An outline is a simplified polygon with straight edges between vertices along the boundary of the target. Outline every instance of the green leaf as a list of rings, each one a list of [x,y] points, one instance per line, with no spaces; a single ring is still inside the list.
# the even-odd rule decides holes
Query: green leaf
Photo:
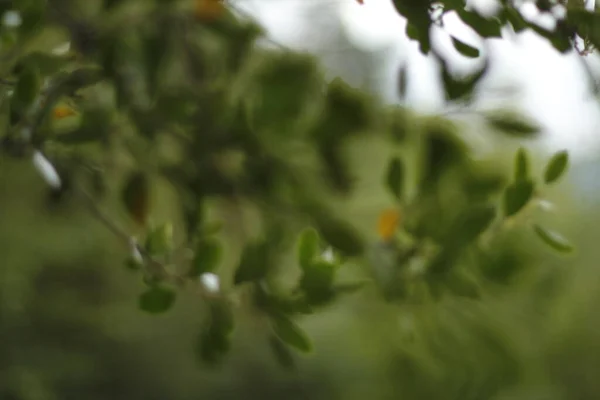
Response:
[[[313,57],[302,54],[284,53],[274,53],[267,57],[263,56],[264,60],[255,70],[253,80],[254,87],[247,97],[249,115],[252,125],[259,130],[278,135],[290,135],[297,131],[298,121],[302,119],[309,106],[322,96],[320,92],[321,76]],[[294,76],[293,81],[288,78]]]
[[[266,276],[270,265],[270,258],[268,246],[266,242],[249,243],[244,249],[241,256],[240,262],[234,276],[234,284],[238,285],[242,283],[259,280]]]
[[[488,19],[483,17],[477,13],[473,11],[469,11],[462,9],[458,11],[458,15],[463,22],[464,22],[481,36],[484,38],[491,38],[495,37],[500,38],[501,36],[501,26],[499,21],[495,19]]]
[[[275,335],[286,344],[301,352],[306,353],[312,351],[312,344],[309,337],[306,334],[297,324],[290,319],[284,316],[277,316],[272,318],[272,324]]]
[[[484,118],[491,127],[507,135],[516,137],[527,138],[534,136],[540,132],[540,127],[522,116],[511,111],[505,110],[500,110],[485,115]]]
[[[515,173],[514,177],[515,181],[526,180],[529,178],[529,159],[527,151],[523,148],[519,148],[516,154],[515,159]]]
[[[159,314],[168,311],[173,305],[176,299],[176,295],[175,291],[169,288],[161,286],[154,286],[150,288],[139,297],[139,308],[142,310],[152,314]]]
[[[19,6],[19,10],[22,21],[18,29],[20,34],[24,37],[29,37],[41,29],[43,25],[42,24],[46,8],[46,2],[42,0],[31,0],[27,1],[21,0],[15,4]]]
[[[481,70],[467,77],[457,78],[451,74],[447,62],[440,57],[437,58],[441,65],[440,71],[441,73],[441,78],[444,85],[445,94],[447,101],[466,100],[470,100],[473,92],[476,86],[487,72],[490,65],[486,62]]]
[[[364,245],[363,241],[356,231],[352,227],[345,223],[330,216],[320,215],[316,220],[316,225],[324,240],[327,243],[347,256],[358,256],[364,252]]]
[[[199,359],[208,364],[213,365],[221,361],[224,356],[229,350],[231,346],[231,334],[234,328],[234,317],[230,303],[222,299],[216,299],[209,302],[209,308],[208,323],[200,335],[196,350]]]
[[[286,369],[291,370],[295,369],[296,365],[293,355],[283,341],[274,335],[270,335],[268,339],[269,347],[270,347],[275,358],[280,366]]]
[[[61,75],[59,81],[59,85],[61,89],[61,93],[68,95],[73,95],[78,90],[97,84],[103,80],[105,76],[103,69],[96,67],[82,67]]]
[[[317,260],[306,266],[301,277],[299,286],[302,289],[311,305],[321,305],[326,303],[332,299],[334,294],[332,288],[333,281],[335,276],[335,266],[328,262],[320,260]]]
[[[388,166],[386,177],[386,182],[387,187],[396,199],[401,200],[402,199],[404,180],[405,173],[404,166],[402,162],[398,157],[394,157],[390,162]]]
[[[196,247],[191,274],[193,276],[198,276],[208,272],[214,272],[222,258],[223,250],[222,246],[217,240],[210,238],[203,238]]]
[[[41,76],[45,76],[52,75],[60,71],[68,62],[68,57],[51,54],[40,51],[34,51],[29,53],[20,59],[16,68],[23,67],[29,67],[37,69]]]
[[[317,231],[311,228],[308,228],[302,232],[298,241],[298,261],[300,265],[303,269],[309,268],[312,263],[316,258],[319,254],[320,250],[320,239]]]
[[[451,38],[454,46],[458,52],[467,57],[471,58],[475,58],[479,57],[480,53],[478,49],[467,44],[452,36]]]
[[[547,230],[539,225],[535,224],[533,226],[535,232],[540,239],[552,248],[557,251],[563,253],[569,253],[573,252],[574,248],[568,241],[568,240],[561,235],[555,232]]]
[[[149,212],[149,205],[150,189],[147,176],[142,171],[138,171],[131,174],[127,180],[122,191],[122,200],[130,216],[138,223],[142,225],[145,225]]]
[[[146,250],[149,254],[153,256],[158,255],[163,255],[168,253],[172,250],[173,244],[173,226],[169,223],[165,223],[150,232],[147,237],[145,245]]]
[[[522,180],[513,183],[506,188],[504,194],[504,213],[506,217],[513,216],[523,209],[532,198],[534,191],[534,183],[530,180]]]
[[[504,7],[504,16],[508,21],[511,25],[516,33],[518,33],[528,28],[529,26],[528,22],[523,18],[519,11],[512,7]]]
[[[546,167],[544,174],[544,183],[549,184],[556,182],[565,172],[568,166],[569,159],[567,151],[559,151],[551,158]]]
[[[21,113],[26,112],[38,95],[40,91],[41,81],[37,68],[30,66],[23,69],[19,75],[13,95],[13,108]]]
[[[407,69],[406,65],[402,65],[399,69],[398,74],[398,92],[399,96],[402,101],[405,100],[407,87]]]
[[[496,210],[494,206],[488,205],[477,205],[468,209],[459,216],[452,225],[448,233],[448,241],[453,248],[461,245],[467,244],[473,241],[487,229],[496,217]]]

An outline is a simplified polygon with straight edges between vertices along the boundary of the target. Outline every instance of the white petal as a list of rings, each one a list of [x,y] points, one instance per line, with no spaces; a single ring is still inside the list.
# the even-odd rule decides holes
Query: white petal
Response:
[[[35,151],[33,155],[33,163],[35,167],[42,176],[49,186],[55,189],[59,189],[61,186],[61,179],[53,165],[49,161],[41,152]]]
[[[131,238],[130,239],[130,248],[132,259],[137,263],[141,264],[143,263],[143,259],[142,255],[139,250],[137,240],[133,237]]]
[[[200,281],[203,287],[210,293],[214,294],[219,292],[220,288],[220,282],[219,278],[216,274],[212,273],[205,273],[200,276]]]

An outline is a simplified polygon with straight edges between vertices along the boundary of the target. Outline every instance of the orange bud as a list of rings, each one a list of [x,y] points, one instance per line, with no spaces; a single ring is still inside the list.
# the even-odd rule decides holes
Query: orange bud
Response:
[[[389,209],[382,212],[379,217],[378,224],[378,233],[381,238],[386,241],[391,239],[396,231],[400,223],[401,216],[399,211],[395,209]]]
[[[53,110],[53,117],[56,119],[62,119],[70,116],[75,115],[75,111],[71,108],[66,106],[56,106]]]
[[[364,4],[364,0],[357,0],[359,4],[363,5]]]
[[[213,20],[221,16],[224,11],[225,7],[222,0],[195,0],[195,16],[200,20]]]

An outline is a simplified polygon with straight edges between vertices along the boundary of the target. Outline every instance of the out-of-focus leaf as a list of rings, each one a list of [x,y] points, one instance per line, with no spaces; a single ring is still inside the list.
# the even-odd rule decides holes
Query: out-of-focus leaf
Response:
[[[253,86],[250,93],[246,96],[249,102],[249,113],[252,126],[260,130],[274,134],[286,136],[293,133],[308,106],[320,96],[321,82],[321,77],[312,57],[283,53],[267,58],[254,73]],[[291,75],[294,79],[290,80]]]
[[[319,254],[320,250],[320,239],[317,231],[311,228],[308,228],[302,232],[299,238],[298,243],[298,258],[300,266],[304,269],[309,268],[312,264]]]
[[[176,299],[176,294],[174,290],[166,287],[157,285],[149,288],[146,292],[142,293],[139,298],[139,306],[141,310],[153,314],[160,314],[169,310],[173,305]]]
[[[429,31],[432,23],[429,13],[429,3],[418,0],[393,0],[393,3],[398,13],[407,19],[407,31],[408,37],[419,42],[421,52],[425,54],[429,53],[431,46]]]
[[[138,171],[131,174],[128,178],[122,191],[122,200],[130,216],[138,223],[142,226],[146,224],[150,208],[150,188],[148,178],[143,172]]]
[[[561,235],[553,231],[548,230],[545,228],[535,223],[533,226],[535,232],[540,239],[549,246],[555,250],[562,253],[569,253],[573,252],[574,248],[570,242],[565,238]]]
[[[528,28],[529,24],[522,16],[518,10],[512,7],[505,7],[503,13],[505,18],[511,25],[516,33],[518,33]]]
[[[569,159],[567,151],[560,151],[555,153],[546,166],[544,174],[544,183],[549,184],[556,182],[565,172],[568,166]]]
[[[514,178],[515,181],[527,180],[529,177],[529,157],[527,151],[523,148],[519,148],[515,156]]]
[[[576,28],[581,37],[590,41],[596,48],[600,48],[600,13],[596,10],[592,12],[587,10],[583,7],[567,7],[567,21]]]
[[[335,275],[335,266],[328,262],[317,260],[304,268],[300,281],[300,287],[304,292],[308,300],[311,305],[322,305],[333,299],[333,295],[332,286]]]
[[[469,76],[458,78],[452,75],[448,67],[448,63],[440,57],[437,58],[441,65],[440,71],[442,80],[444,87],[446,99],[448,101],[467,100],[471,99],[474,90],[476,86],[487,72],[489,65],[487,61],[479,71]]]
[[[458,15],[462,21],[466,23],[470,27],[476,31],[479,35],[485,38],[501,37],[501,26],[499,21],[495,19],[488,19],[483,17],[474,11],[469,11],[465,9],[460,9],[462,10],[458,10]]]
[[[35,68],[41,76],[47,76],[52,75],[60,71],[67,64],[68,60],[65,56],[61,56],[39,51],[35,51],[28,54],[19,60],[16,68]]]
[[[534,191],[534,183],[530,180],[521,180],[513,183],[506,188],[504,194],[504,199],[503,203],[505,216],[508,217],[513,216],[523,209],[532,198]]]
[[[468,158],[468,150],[465,144],[457,135],[457,128],[451,122],[438,118],[429,118],[423,123],[424,137],[423,150],[422,183],[423,187],[430,187],[435,184],[440,177],[454,167],[462,165]]]
[[[234,328],[234,318],[230,303],[223,299],[214,299],[209,302],[209,312],[207,324],[201,333],[197,342],[196,353],[199,359],[203,362],[210,365],[214,365],[220,362],[230,349],[231,345],[231,334]]]
[[[315,217],[315,223],[324,241],[347,256],[359,256],[364,250],[364,244],[362,239],[356,230],[344,222],[333,217],[321,214]]]
[[[516,137],[527,138],[537,135],[540,131],[540,127],[522,116],[514,112],[506,110],[501,110],[488,113],[484,116],[487,123],[494,129],[498,130],[498,131],[507,135]]]
[[[199,276],[205,273],[215,271],[222,257],[223,249],[220,243],[215,238],[202,238],[196,247],[191,273],[192,276]]]
[[[24,68],[19,75],[12,99],[12,110],[18,113],[25,113],[33,103],[40,92],[41,82],[38,70],[34,66],[29,66]]]
[[[311,314],[313,311],[311,306],[303,294],[299,293],[290,295],[278,293],[274,293],[264,282],[254,286],[253,299],[257,308],[269,315],[285,314],[286,315],[307,314]]]
[[[235,273],[234,281],[235,285],[247,282],[259,280],[265,277],[269,271],[270,263],[270,259],[268,243],[260,241],[262,242],[249,243],[244,249],[241,256],[240,261]]]
[[[275,335],[286,344],[301,352],[306,353],[312,351],[312,344],[310,339],[302,329],[293,321],[285,316],[277,316],[272,318],[272,324]]]
[[[81,144],[100,141],[105,138],[110,131],[112,116],[109,110],[105,108],[96,106],[87,108],[84,110],[80,126],[72,131],[54,136],[53,139],[59,142],[67,144]]]
[[[172,250],[173,244],[173,226],[169,223],[165,223],[154,229],[149,233],[146,240],[145,247],[149,254],[153,256],[158,255],[163,255],[168,253]]]
[[[353,294],[359,291],[369,284],[368,280],[361,281],[337,284],[333,285],[333,289],[334,293],[339,294]]]
[[[293,355],[283,341],[274,335],[269,335],[268,342],[271,349],[275,358],[280,366],[286,369],[291,370],[296,369],[296,364]]]
[[[453,243],[456,245],[460,242],[460,244],[468,244],[474,240],[487,229],[496,217],[496,210],[494,206],[483,204],[485,205],[476,205],[464,211],[454,222],[448,234],[448,242]]]
[[[480,53],[478,49],[467,44],[452,36],[452,42],[454,46],[458,52],[466,57],[472,58],[476,58],[479,57]]]
[[[397,82],[398,90],[398,94],[400,98],[401,101],[404,101],[406,97],[407,85],[407,69],[406,65],[402,65],[399,69],[398,74],[398,84]]]
[[[385,183],[387,187],[397,200],[401,200],[403,196],[405,173],[404,165],[399,157],[393,157],[388,166]]]
[[[322,138],[326,141],[336,140],[342,137],[363,131],[371,127],[374,121],[373,108],[372,104],[374,100],[363,92],[350,86],[345,82],[339,78],[335,78],[327,86],[323,119],[328,121],[330,126],[335,129]]]
[[[22,22],[18,28],[19,33],[24,37],[29,37],[41,29],[46,9],[46,5],[44,0],[27,0],[29,1],[20,0],[16,4],[20,13]]]
[[[338,141],[330,143],[324,143],[319,146],[319,155],[324,168],[324,176],[332,187],[333,188],[340,193],[347,194],[351,191],[354,181],[350,173],[349,163],[345,156]]]

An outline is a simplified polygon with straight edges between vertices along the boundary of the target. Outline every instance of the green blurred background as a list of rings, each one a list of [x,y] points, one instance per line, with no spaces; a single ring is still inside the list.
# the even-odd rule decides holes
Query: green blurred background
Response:
[[[1,400],[140,399],[156,400],[221,399],[496,399],[567,400],[600,399],[600,315],[596,309],[600,298],[600,270],[597,265],[600,211],[594,177],[599,164],[594,160],[572,166],[567,179],[546,195],[557,207],[556,213],[540,211],[536,218],[562,230],[577,246],[577,254],[567,257],[555,256],[525,228],[516,227],[503,235],[504,245],[515,249],[516,258],[498,261],[502,267],[518,271],[480,301],[450,297],[438,305],[386,305],[371,288],[344,299],[321,313],[305,317],[300,323],[315,340],[315,353],[297,357],[296,371],[282,370],[271,353],[265,334],[268,328],[258,317],[240,310],[231,354],[221,366],[209,369],[198,362],[192,350],[204,316],[202,301],[191,292],[184,292],[170,314],[150,317],[137,309],[137,298],[144,286],[140,278],[122,265],[128,251],[75,201],[54,203],[29,160],[0,159],[0,396]],[[381,183],[390,150],[383,143],[362,139],[349,148],[359,180],[357,195],[350,201],[340,203],[340,209],[372,238],[378,213],[392,204]],[[345,54],[334,63],[323,53],[331,75],[340,75],[377,93],[377,62],[347,42],[338,44]],[[516,143],[510,143],[487,155],[503,167],[510,163]],[[156,190],[155,198],[168,212],[171,196],[168,186]],[[224,274],[232,270],[240,249],[228,245]],[[345,272],[350,276],[364,276],[366,272],[350,264]],[[224,234],[235,235],[235,222],[229,222]],[[538,171],[546,157],[536,157]]]

